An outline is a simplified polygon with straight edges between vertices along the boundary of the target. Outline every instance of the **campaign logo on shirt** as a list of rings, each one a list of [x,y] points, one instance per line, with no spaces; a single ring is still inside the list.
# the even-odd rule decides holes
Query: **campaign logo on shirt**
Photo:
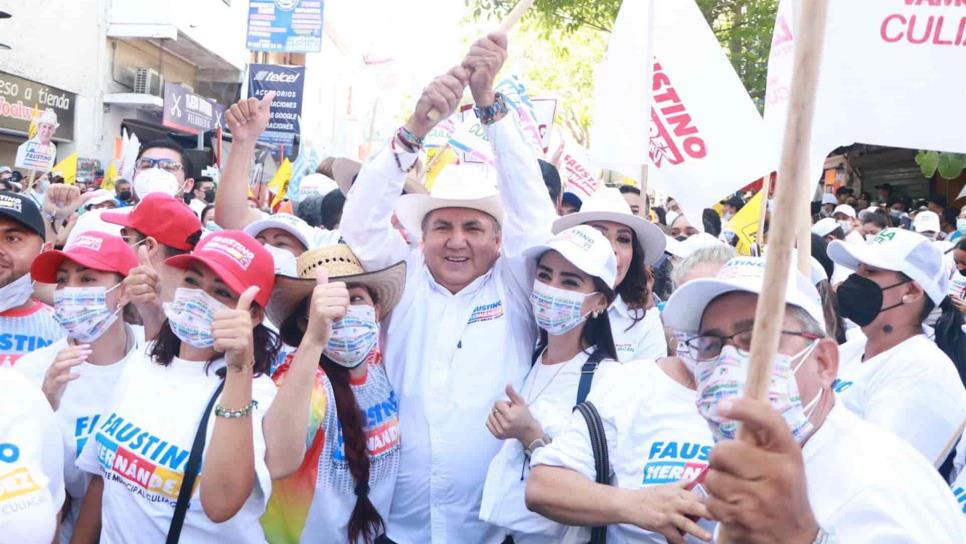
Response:
[[[953,489],[953,493],[957,501],[962,507],[962,512],[966,515],[966,488],[962,487],[958,487]]]
[[[374,458],[391,450],[398,445],[400,441],[398,411],[398,403],[394,391],[390,391],[389,397],[383,402],[368,407],[363,413],[364,428],[366,433],[367,446],[370,456]],[[339,424],[337,446],[333,452],[333,458],[337,461],[342,462],[346,461],[344,450],[344,439],[341,426]]]
[[[92,416],[84,416],[78,417],[75,421],[74,432],[74,436],[76,444],[75,458],[79,457],[89,437],[95,430],[100,419],[100,413]]]
[[[190,452],[145,431],[135,424],[125,420],[112,412],[98,430],[95,437],[98,450],[97,456],[105,475],[104,478],[121,483],[131,491],[152,501],[174,503],[178,496],[183,478],[183,471]]]
[[[619,358],[624,354],[632,355],[635,351],[635,346],[630,343],[619,343],[615,342],[615,348]]]
[[[643,472],[643,482],[644,486],[674,483],[681,480],[694,480],[707,465],[711,449],[711,445],[695,443],[671,441],[669,442],[657,441],[652,443]]]
[[[0,367],[13,367],[20,357],[35,350],[45,347],[53,343],[56,339],[47,338],[39,336],[24,334],[4,333],[0,333]]]
[[[504,314],[502,305],[502,301],[498,300],[496,302],[475,307],[472,312],[468,322],[468,325],[476,323],[489,321],[501,318]]]

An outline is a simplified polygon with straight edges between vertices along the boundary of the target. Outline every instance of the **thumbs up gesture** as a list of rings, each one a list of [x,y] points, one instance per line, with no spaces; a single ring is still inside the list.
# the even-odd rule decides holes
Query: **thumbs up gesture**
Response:
[[[216,312],[211,326],[215,351],[224,353],[228,370],[236,372],[251,372],[254,365],[253,329],[256,324],[252,319],[251,310],[254,298],[259,291],[259,287],[250,286],[240,295],[235,309],[224,309]]]
[[[341,282],[329,283],[327,273],[319,268],[317,272],[317,284],[312,293],[309,309],[307,327],[303,342],[308,341],[324,347],[331,335],[332,323],[341,319],[345,316],[350,302],[349,292],[345,283]]]
[[[524,447],[528,447],[536,439],[545,435],[540,424],[532,415],[524,398],[517,393],[512,384],[508,384],[505,389],[508,399],[496,401],[486,423],[487,428],[497,439],[518,439]]]
[[[271,105],[275,97],[274,91],[270,91],[260,99],[254,97],[240,100],[231,106],[225,114],[225,120],[234,140],[240,142],[244,141],[253,142],[265,131],[270,118]]]
[[[147,247],[142,244],[137,250],[140,265],[130,270],[127,276],[123,281],[123,289],[126,296],[142,314],[146,311],[152,311],[160,307],[160,290],[161,286],[159,275],[152,265]]]

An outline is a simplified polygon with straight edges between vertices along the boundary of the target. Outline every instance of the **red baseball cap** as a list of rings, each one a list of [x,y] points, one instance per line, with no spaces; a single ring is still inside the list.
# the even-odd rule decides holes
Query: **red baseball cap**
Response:
[[[88,231],[77,236],[62,250],[49,250],[42,253],[35,258],[31,266],[30,273],[35,280],[45,283],[56,283],[57,271],[65,259],[90,269],[105,272],[116,272],[126,277],[131,269],[139,265],[138,259],[133,249],[119,236],[97,231]]]
[[[260,306],[265,307],[272,293],[275,281],[275,269],[273,257],[263,245],[244,232],[227,230],[213,233],[202,239],[191,253],[168,258],[164,263],[175,268],[186,269],[191,263],[201,263],[212,269],[220,279],[239,295],[252,285],[260,288],[254,299]]]
[[[116,212],[103,212],[101,217],[104,221],[135,230],[143,234],[154,238],[163,245],[182,250],[192,250],[195,244],[190,240],[203,229],[197,215],[185,204],[174,197],[163,193],[150,193],[130,213]]]

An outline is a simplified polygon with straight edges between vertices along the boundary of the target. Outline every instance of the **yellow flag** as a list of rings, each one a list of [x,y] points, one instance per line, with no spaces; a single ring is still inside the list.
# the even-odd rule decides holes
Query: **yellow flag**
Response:
[[[116,186],[116,181],[118,177],[118,173],[115,161],[111,160],[109,166],[104,175],[100,188],[108,190],[114,190]]]
[[[760,191],[743,206],[732,218],[725,226],[725,230],[729,230],[735,232],[738,238],[738,243],[736,247],[737,252],[741,255],[749,256],[752,255],[752,248],[759,243],[758,229],[761,209],[761,200],[765,191]]]
[[[449,146],[445,146],[441,148],[429,149],[427,152],[427,167],[424,179],[424,184],[428,190],[431,190],[440,172],[446,167],[452,164],[456,164],[459,159],[458,153]]]
[[[275,194],[271,204],[273,208],[286,197],[288,185],[292,175],[292,163],[286,158],[285,158],[268,185],[268,189]]]
[[[55,175],[59,175],[64,178],[64,183],[70,185],[75,184],[77,172],[77,166],[78,156],[77,152],[74,152],[54,166],[51,170],[51,176]]]
[[[37,124],[37,120],[40,116],[40,112],[39,107],[35,104],[31,115],[31,119],[28,130],[28,140],[33,139],[36,135],[38,128]]]

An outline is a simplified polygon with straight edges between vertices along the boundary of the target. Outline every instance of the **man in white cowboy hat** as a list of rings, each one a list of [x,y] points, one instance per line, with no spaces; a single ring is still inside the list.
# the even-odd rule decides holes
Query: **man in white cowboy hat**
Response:
[[[506,57],[506,36],[498,32],[475,43],[461,66],[434,80],[424,91],[411,117],[387,145],[364,165],[348,195],[340,230],[366,269],[381,269],[403,258],[409,263],[406,290],[386,329],[385,358],[390,378],[399,395],[402,442],[400,473],[387,526],[387,538],[400,544],[449,542],[498,543],[504,539],[499,529],[479,520],[481,493],[489,463],[502,444],[483,427],[494,401],[501,399],[508,382],[519,388],[528,370],[537,333],[528,298],[533,279],[522,256],[525,250],[548,240],[555,212],[546,192],[537,161],[507,112],[503,97],[493,92],[493,81]],[[467,81],[493,148],[500,194],[479,170],[450,166],[443,170],[429,195],[400,195],[408,172],[414,166],[422,138],[441,120],[455,110]],[[421,248],[412,251],[391,224],[394,204],[398,218],[409,234],[422,239]]]
[[[37,128],[37,132],[34,139],[44,145],[52,145],[52,139],[56,130],[59,126],[56,113],[50,109],[45,109],[38,118],[36,124]]]
[[[962,430],[961,426],[966,419],[966,392],[953,362],[923,331],[923,322],[934,308],[943,302],[948,292],[947,270],[941,252],[926,238],[910,231],[892,228],[884,230],[867,244],[860,245],[836,241],[829,245],[828,254],[833,262],[857,270],[837,287],[839,314],[857,324],[864,334],[840,346],[842,362],[835,390],[845,405],[859,416],[892,432],[909,443],[938,466],[943,463]]]

